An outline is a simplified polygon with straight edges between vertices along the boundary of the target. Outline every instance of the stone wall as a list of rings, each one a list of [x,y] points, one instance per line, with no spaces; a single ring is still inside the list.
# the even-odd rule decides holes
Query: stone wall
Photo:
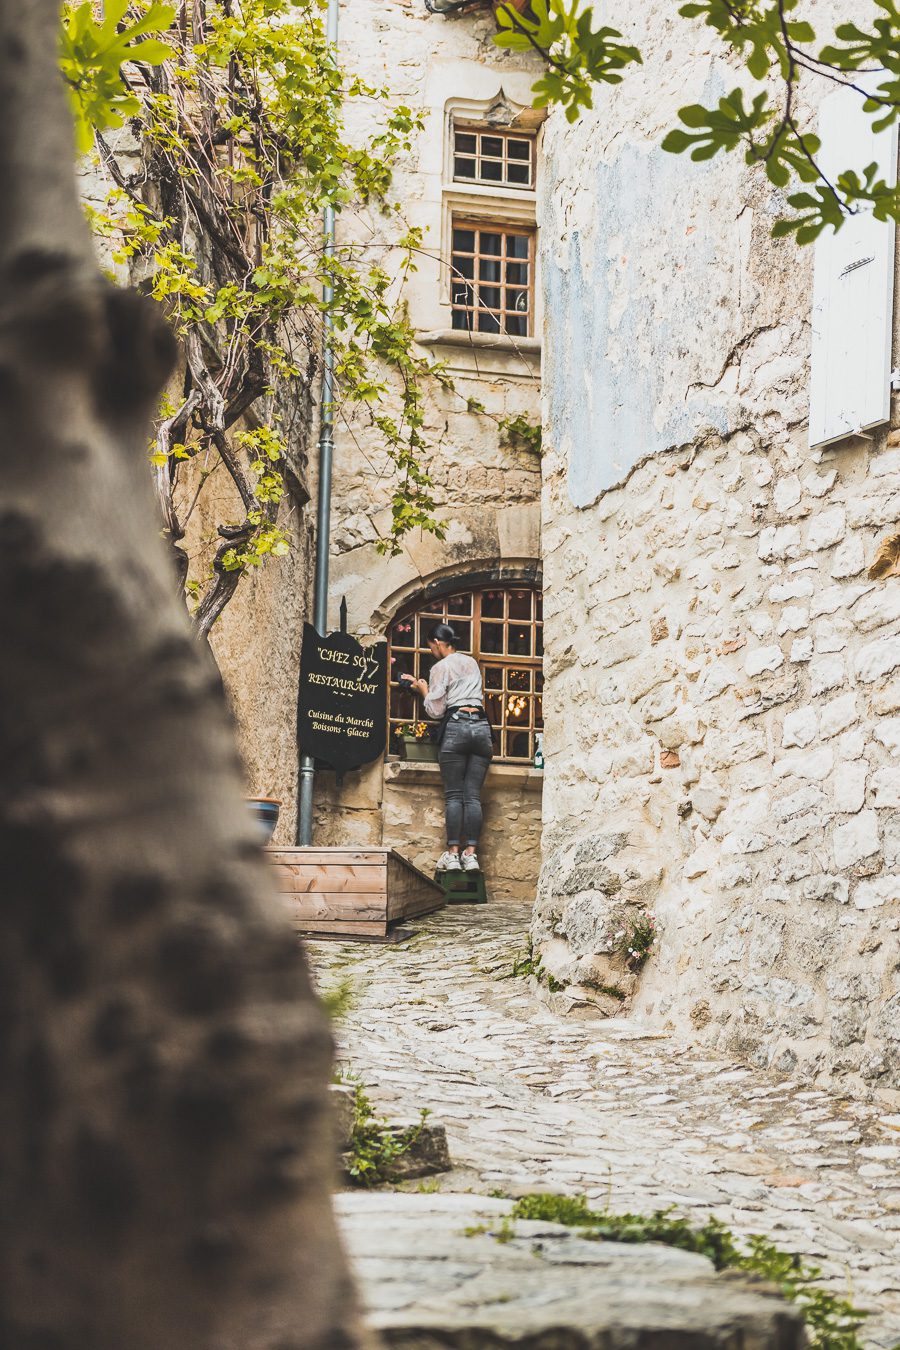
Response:
[[[881,538],[896,531],[900,508],[900,432],[885,431],[813,453],[807,440],[812,255],[769,235],[781,202],[769,185],[735,158],[702,166],[662,154],[657,145],[679,106],[730,86],[734,76],[713,61],[704,29],[663,17],[639,34],[646,65],[572,129],[554,121],[547,134],[543,225],[546,296],[544,539],[547,700],[544,863],[533,931],[546,969],[572,993],[612,1013],[630,1005],[637,1016],[771,1068],[838,1080],[851,1090],[900,1090],[900,580],[866,574]],[[655,914],[659,939],[640,975],[615,945],[648,910]],[[607,21],[632,34],[625,4],[612,4]]]
[[[329,623],[336,628],[341,598],[347,597],[349,630],[364,640],[382,637],[400,608],[433,581],[457,582],[462,590],[475,575],[491,573],[497,581],[540,573],[540,455],[505,436],[498,423],[521,414],[539,418],[540,340],[452,332],[447,265],[450,214],[461,193],[448,170],[449,113],[462,101],[476,118],[502,95],[534,125],[528,98],[538,67],[533,59],[503,52],[490,41],[496,26],[487,6],[446,19],[430,14],[419,0],[356,0],[340,7],[340,47],[345,64],[424,116],[424,128],[396,174],[393,188],[404,221],[423,230],[423,248],[397,296],[407,307],[425,356],[445,363],[456,389],[425,382],[426,466],[434,482],[437,514],[447,528],[444,541],[415,532],[393,557],[379,552],[378,542],[388,531],[396,475],[367,410],[343,409],[336,431]],[[443,799],[436,768],[425,770],[390,758],[346,777],[340,790],[331,773],[318,776],[315,839],[322,843],[389,843],[428,871],[443,848]],[[539,867],[541,777],[521,766],[492,768],[485,791],[486,825],[480,855],[493,899],[532,901]],[[363,243],[399,271],[399,255],[389,252],[401,226],[396,217],[365,213],[339,221],[338,244]],[[534,197],[524,193],[499,202],[481,186],[473,194],[472,214],[492,213],[500,220],[534,218]],[[364,105],[358,134],[371,135],[372,107]]]

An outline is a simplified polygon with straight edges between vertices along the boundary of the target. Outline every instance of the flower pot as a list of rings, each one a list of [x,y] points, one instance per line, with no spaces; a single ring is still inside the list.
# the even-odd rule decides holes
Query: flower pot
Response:
[[[420,740],[410,737],[401,737],[399,741],[400,757],[405,760],[423,762],[438,762],[439,746],[430,740]]]
[[[257,827],[257,836],[261,845],[266,845],[270,842],[278,821],[280,813],[281,802],[277,799],[263,798],[251,798],[245,800]]]

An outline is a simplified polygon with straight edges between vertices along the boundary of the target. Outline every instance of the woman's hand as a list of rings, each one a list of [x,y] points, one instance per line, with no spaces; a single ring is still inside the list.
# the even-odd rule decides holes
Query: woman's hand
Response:
[[[411,687],[423,697],[427,696],[429,689],[428,683],[423,679],[419,679],[414,681]]]

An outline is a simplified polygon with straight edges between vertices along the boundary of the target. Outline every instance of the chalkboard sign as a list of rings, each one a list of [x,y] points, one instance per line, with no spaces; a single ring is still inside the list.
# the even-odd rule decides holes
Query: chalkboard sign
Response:
[[[386,745],[387,663],[385,642],[366,649],[346,632],[333,633],[323,638],[311,624],[305,624],[302,645],[298,713],[298,739],[301,752],[324,762],[342,773],[374,760],[384,752]]]

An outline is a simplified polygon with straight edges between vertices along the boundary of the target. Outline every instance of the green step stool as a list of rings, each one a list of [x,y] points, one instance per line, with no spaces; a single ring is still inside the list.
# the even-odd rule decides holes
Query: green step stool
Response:
[[[437,870],[434,875],[437,883],[442,887],[446,904],[488,904],[484,872],[455,870]]]

